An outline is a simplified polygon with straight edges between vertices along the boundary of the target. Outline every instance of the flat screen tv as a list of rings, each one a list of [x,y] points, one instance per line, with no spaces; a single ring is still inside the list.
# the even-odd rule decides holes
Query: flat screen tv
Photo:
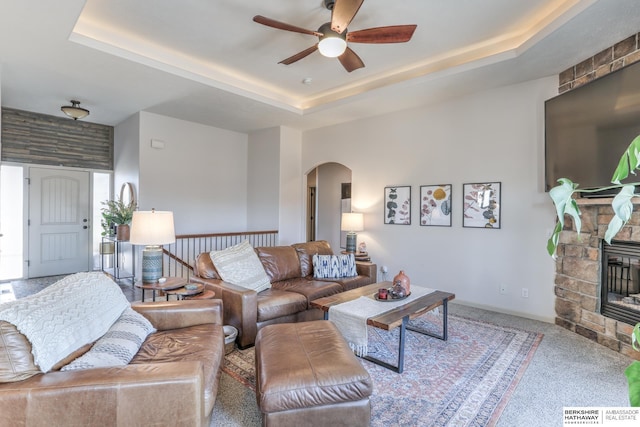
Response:
[[[563,93],[545,102],[545,191],[557,185],[558,178],[566,177],[579,184],[581,189],[586,189],[611,185],[611,178],[621,156],[634,138],[640,134],[640,61],[597,79],[583,86]],[[640,182],[640,176],[631,175],[625,182]]]

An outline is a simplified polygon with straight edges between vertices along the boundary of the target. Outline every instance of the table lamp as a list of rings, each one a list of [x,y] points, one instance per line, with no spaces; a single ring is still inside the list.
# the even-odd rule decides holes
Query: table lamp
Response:
[[[173,212],[167,211],[156,211],[153,209],[150,211],[135,211],[133,214],[130,237],[130,243],[136,245],[146,245],[142,253],[142,279],[143,283],[157,283],[162,276],[162,272],[163,268],[162,245],[174,243],[175,239]]]
[[[363,231],[363,213],[342,213],[341,224],[341,231],[347,231],[346,242],[346,252],[356,252],[357,240],[357,236],[356,231]]]

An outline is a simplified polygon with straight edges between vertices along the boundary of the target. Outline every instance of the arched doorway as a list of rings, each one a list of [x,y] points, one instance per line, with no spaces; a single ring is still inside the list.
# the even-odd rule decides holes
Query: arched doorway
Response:
[[[307,241],[322,240],[327,240],[335,252],[339,252],[341,247],[345,247],[346,233],[340,231],[341,212],[351,212],[351,188],[352,170],[339,163],[331,162],[319,165],[307,173],[306,233]]]

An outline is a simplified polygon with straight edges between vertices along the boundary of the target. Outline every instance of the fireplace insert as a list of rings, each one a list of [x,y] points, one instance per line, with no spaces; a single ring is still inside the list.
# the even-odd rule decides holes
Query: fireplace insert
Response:
[[[602,242],[601,295],[601,314],[607,317],[633,325],[640,322],[640,244],[632,242],[614,242],[610,245]]]

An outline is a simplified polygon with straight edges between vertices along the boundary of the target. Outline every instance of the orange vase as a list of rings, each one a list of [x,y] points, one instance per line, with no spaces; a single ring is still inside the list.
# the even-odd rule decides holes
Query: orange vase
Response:
[[[405,290],[405,294],[408,295],[410,294],[410,280],[408,276],[404,274],[404,270],[400,270],[400,272],[394,277],[393,281],[393,285],[400,284],[403,288]]]

